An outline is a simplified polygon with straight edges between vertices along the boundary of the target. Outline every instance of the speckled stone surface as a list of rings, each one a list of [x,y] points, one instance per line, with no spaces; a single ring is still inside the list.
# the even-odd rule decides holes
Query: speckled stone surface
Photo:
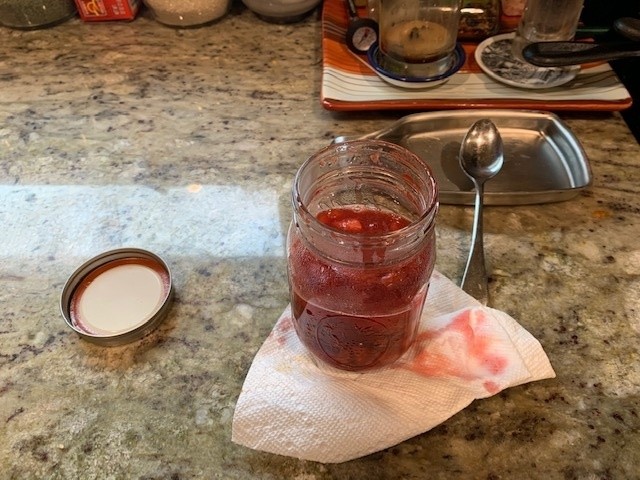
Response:
[[[293,25],[269,25],[237,5],[224,19],[203,28],[180,30],[164,27],[143,16],[130,23],[84,24],[75,19],[45,31],[0,31],[0,479],[184,479],[201,478],[314,480],[459,478],[640,479],[640,148],[617,113],[561,114],[582,143],[593,167],[594,184],[571,201],[542,205],[486,209],[486,245],[494,306],[509,313],[542,342],[558,378],[520,386],[475,403],[435,429],[382,452],[344,464],[324,465],[247,450],[230,442],[233,409],[251,360],[288,301],[283,240],[290,216],[289,187],[300,163],[336,135],[357,135],[376,130],[405,114],[401,112],[342,114],[324,111],[319,101],[321,73],[320,25],[317,14]],[[127,346],[104,348],[85,342],[66,327],[57,306],[65,280],[79,264],[101,251],[122,246],[144,247],[162,256],[171,265],[177,297],[169,317],[153,335]],[[457,282],[464,268],[472,211],[471,207],[442,206],[438,222],[438,269]]]

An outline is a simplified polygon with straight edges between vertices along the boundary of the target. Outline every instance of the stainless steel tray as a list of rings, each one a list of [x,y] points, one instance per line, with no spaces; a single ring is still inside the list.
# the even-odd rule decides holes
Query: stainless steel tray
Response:
[[[381,139],[404,146],[421,157],[430,165],[439,184],[441,204],[473,205],[475,192],[472,183],[459,166],[458,155],[461,142],[469,127],[480,118],[490,118],[496,125],[504,142],[504,165],[499,174],[485,184],[485,205],[518,205],[555,202],[570,199],[591,183],[591,173],[589,164],[581,144],[562,120],[550,112],[486,109],[419,113],[405,116],[385,129],[360,137],[364,139]],[[334,142],[344,141],[346,137],[337,137]]]

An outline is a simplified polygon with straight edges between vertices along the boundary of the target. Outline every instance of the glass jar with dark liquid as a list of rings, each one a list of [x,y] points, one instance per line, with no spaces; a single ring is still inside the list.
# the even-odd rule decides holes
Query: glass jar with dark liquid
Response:
[[[361,140],[329,146],[309,158],[296,174],[293,190],[294,217],[288,233],[287,251],[293,322],[300,340],[314,356],[332,366],[347,370],[364,370],[389,365],[405,353],[415,339],[435,260],[435,219],[438,207],[436,183],[428,165],[416,155],[397,145],[378,140]]]
[[[456,46],[460,15],[460,0],[379,0],[378,20],[379,24],[379,46],[381,54],[380,63],[389,71],[400,73],[412,77],[427,77],[442,74],[450,65],[450,57]]]

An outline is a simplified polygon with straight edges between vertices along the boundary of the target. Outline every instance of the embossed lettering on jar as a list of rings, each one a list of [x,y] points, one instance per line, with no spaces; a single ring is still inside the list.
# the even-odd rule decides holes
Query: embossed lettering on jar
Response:
[[[310,158],[300,169],[294,182],[293,195],[294,218],[289,229],[287,251],[293,322],[300,340],[315,357],[337,368],[349,370],[364,370],[389,365],[405,353],[415,339],[435,260],[435,218],[438,207],[435,181],[427,164],[414,154],[400,146],[377,140],[364,140],[329,146]]]

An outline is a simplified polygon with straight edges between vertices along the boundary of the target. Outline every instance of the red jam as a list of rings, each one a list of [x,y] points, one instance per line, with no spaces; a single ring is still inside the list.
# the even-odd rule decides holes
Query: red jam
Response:
[[[299,338],[314,355],[330,365],[346,370],[363,370],[390,364],[404,353],[415,339],[422,309],[434,263],[435,245],[434,233],[431,228],[420,248],[407,258],[392,262],[367,264],[355,257],[353,263],[335,262],[311,248],[298,236],[293,235],[289,247],[289,259],[293,320]],[[365,237],[393,232],[403,228],[411,222],[405,218],[391,212],[355,206],[322,211],[315,217],[322,223],[335,230]],[[375,254],[384,256],[384,251]]]

